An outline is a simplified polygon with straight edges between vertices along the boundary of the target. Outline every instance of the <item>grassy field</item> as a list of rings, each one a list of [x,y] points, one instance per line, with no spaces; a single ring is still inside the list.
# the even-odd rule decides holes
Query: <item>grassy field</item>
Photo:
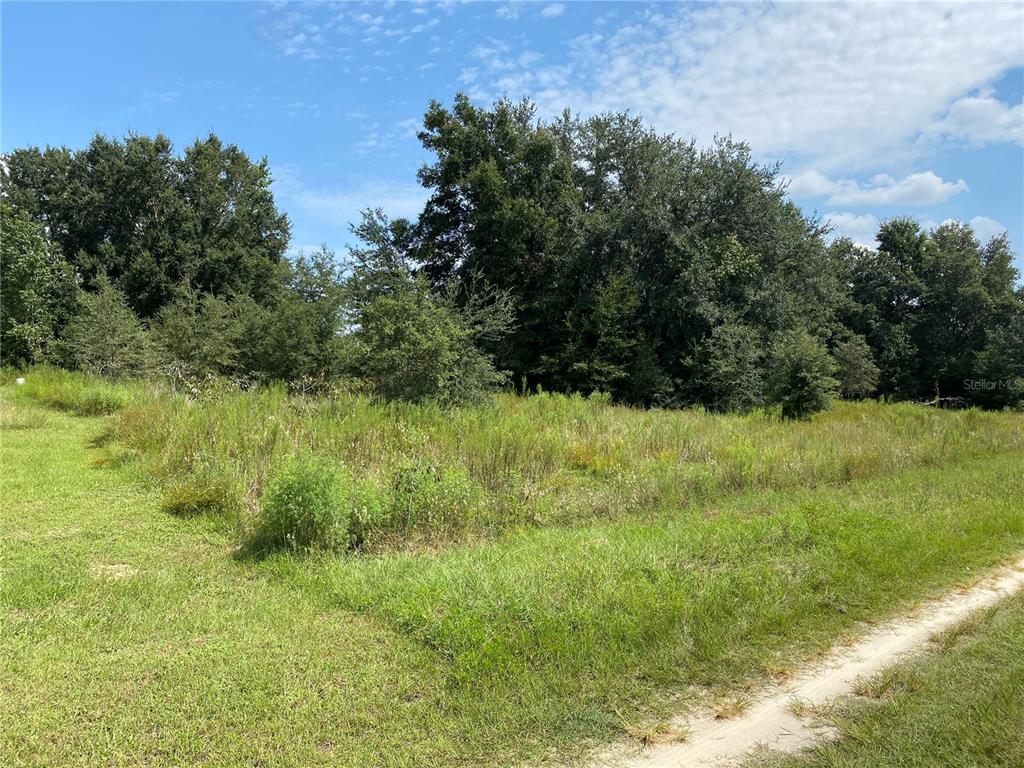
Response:
[[[332,400],[288,398],[280,391],[210,395],[200,400],[40,371],[22,387],[3,387],[0,699],[0,763],[7,765],[465,765],[580,759],[594,743],[650,732],[666,714],[707,699],[743,692],[811,657],[839,638],[1024,549],[1024,416],[848,403],[807,423],[782,423],[764,414],[743,417],[623,409],[597,399],[504,396],[488,409],[455,411],[381,405],[344,393]],[[252,557],[243,546],[267,481],[289,457],[310,455],[340,464],[381,499],[377,527],[356,552]],[[170,514],[186,495],[207,501],[188,515]]]
[[[788,423],[761,411],[744,416],[685,411],[640,410],[610,405],[605,398],[547,394],[528,397],[498,396],[490,406],[445,410],[430,405],[384,404],[344,391],[329,397],[289,397],[282,387],[249,392],[217,389],[198,398],[148,385],[118,386],[65,372],[40,368],[17,393],[20,397],[84,414],[119,413],[106,433],[137,456],[163,489],[163,508],[182,514],[218,512],[243,540],[250,532],[268,480],[291,460],[324,460],[346,473],[372,500],[373,514],[364,522],[360,550],[432,549],[489,538],[516,529],[583,524],[602,519],[656,519],[683,507],[695,508],[736,494],[799,490],[847,483],[1024,448],[1024,415],[974,411],[946,412],[905,404],[845,403],[811,421]]]
[[[774,768],[940,768],[951,766],[985,766],[1015,768],[1024,764],[1024,622],[1024,595],[1020,595],[941,636],[935,653],[893,668],[861,687],[858,697],[843,702],[828,718],[840,731],[840,739],[803,755],[771,763]]]

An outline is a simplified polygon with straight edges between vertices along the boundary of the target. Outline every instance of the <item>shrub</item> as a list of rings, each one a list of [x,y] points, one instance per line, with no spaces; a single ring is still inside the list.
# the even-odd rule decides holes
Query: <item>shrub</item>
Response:
[[[358,482],[348,474],[323,461],[309,460],[291,460],[269,483],[263,498],[253,544],[263,550],[287,549],[300,552],[316,549],[343,551],[361,546],[369,535],[382,524],[384,506],[372,485]]]
[[[726,412],[746,412],[762,404],[764,392],[763,359],[763,341],[755,328],[739,322],[727,322],[714,328],[711,332],[698,346],[692,358],[692,364],[695,370],[694,383],[698,402],[708,403],[714,410]]]
[[[189,376],[206,377],[233,373],[236,367],[241,336],[241,327],[230,303],[209,294],[202,294],[186,289],[171,303],[163,307],[151,325],[157,355],[164,364],[178,363]]]
[[[269,483],[263,497],[255,537],[258,548],[266,550],[285,549],[304,551],[316,548],[333,549],[346,547],[348,540],[348,520],[339,503],[339,476],[334,468],[323,462],[295,460],[286,465]]]
[[[352,303],[350,321],[353,328],[349,353],[354,372],[364,377],[378,394],[387,399],[415,402],[435,401],[450,405],[478,402],[507,381],[506,374],[496,369],[491,356],[483,351],[483,345],[503,339],[513,323],[512,303],[509,294],[471,285],[459,289],[453,284],[440,293],[406,261],[401,234],[405,225],[399,222],[390,223],[379,211],[364,213],[364,221],[354,232],[370,247],[352,250],[353,261],[347,286]]]
[[[854,336],[837,344],[833,353],[837,366],[836,376],[840,384],[840,390],[843,397],[849,399],[860,399],[870,396],[875,390],[879,381],[879,370],[874,362],[870,348],[862,336]]]
[[[97,292],[80,291],[81,311],[69,324],[65,342],[67,359],[76,367],[88,373],[106,377],[119,378],[141,375],[149,368],[152,360],[150,336],[128,305],[123,294],[111,285],[107,279],[102,276],[96,280]]]
[[[772,393],[775,402],[781,404],[783,419],[802,419],[830,407],[840,384],[833,376],[836,370],[836,365],[821,342],[805,331],[799,330],[784,334],[773,347]]]

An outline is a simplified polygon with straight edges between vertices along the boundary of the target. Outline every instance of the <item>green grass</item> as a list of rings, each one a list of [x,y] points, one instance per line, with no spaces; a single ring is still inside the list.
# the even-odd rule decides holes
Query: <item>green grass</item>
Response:
[[[652,522],[603,522],[573,529],[537,531],[441,555],[404,554],[316,563],[305,568],[311,587],[336,596],[338,605],[384,619],[396,631],[414,638],[447,659],[453,687],[496,711],[513,711],[531,726],[514,738],[571,747],[583,732],[613,735],[622,712],[636,719],[660,717],[670,703],[658,696],[697,685],[737,692],[822,650],[861,622],[902,609],[912,599],[942,591],[954,574],[966,573],[1024,548],[1024,455],[1018,453],[936,469],[921,469],[836,490],[754,493]]]
[[[771,763],[776,768],[945,768],[949,766],[1019,768],[1024,760],[1024,593],[991,610],[983,613],[941,637],[936,652],[891,668],[862,687],[862,696],[847,698],[828,718],[839,729],[839,739],[802,754]]]
[[[746,492],[795,490],[854,482],[913,468],[1024,449],[1024,418],[1022,414],[942,411],[908,404],[846,403],[807,422],[784,422],[764,412],[742,416],[686,411],[640,410],[610,405],[605,398],[548,394],[526,397],[500,395],[488,406],[445,410],[429,405],[387,404],[345,392],[331,398],[289,397],[282,387],[246,392],[216,390],[196,398],[145,385],[113,385],[50,369],[33,369],[18,396],[87,413],[98,391],[123,404],[110,432],[137,454],[168,494],[167,507],[195,508],[189,501],[215,496],[217,510],[236,509],[239,540],[245,538],[257,517],[264,489],[277,470],[297,458],[332,462],[358,478],[382,502],[380,512],[361,528],[360,547],[365,551],[436,548],[494,537],[510,530],[586,523],[591,520],[648,517]]]
[[[85,416],[114,414],[125,408],[144,395],[145,391],[141,385],[135,382],[116,383],[76,372],[66,371],[55,368],[41,366],[29,370],[24,385],[18,387],[17,394],[22,397],[58,409]],[[11,375],[5,375],[3,379],[10,379]]]
[[[126,402],[114,416],[75,416],[60,391],[110,386],[75,377],[32,383],[2,388],[0,524],[0,765],[449,766],[580,759],[588,746],[624,736],[706,695],[734,694],[788,669],[857,630],[859,621],[886,617],[1024,549],[1024,485],[1020,414],[940,413],[910,406],[848,405],[806,423],[786,424],[768,418],[635,411],[575,397],[501,398],[487,409],[447,412],[358,400],[289,400],[276,390],[187,401],[145,385],[121,386]],[[333,460],[417,524],[394,529],[360,554],[252,557],[239,547],[268,479],[291,457]],[[489,505],[516,493],[527,514],[506,525]],[[235,521],[219,507],[232,490],[245,505]],[[502,467],[489,486],[480,466]],[[572,457],[605,456],[601,469]]]
[[[104,422],[2,402],[0,509],[0,766],[188,765],[225,766],[396,765],[445,764],[460,751],[452,725],[443,715],[444,671],[432,653],[369,618],[330,609],[286,579],[237,565],[229,536],[206,520],[178,518],[159,512],[159,495],[129,464],[93,464],[106,453],[86,447]]]

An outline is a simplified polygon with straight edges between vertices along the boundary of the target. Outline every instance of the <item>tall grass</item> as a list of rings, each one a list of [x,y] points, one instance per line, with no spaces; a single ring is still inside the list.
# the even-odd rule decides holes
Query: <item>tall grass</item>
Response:
[[[610,404],[606,398],[543,394],[528,397],[501,394],[484,406],[447,410],[434,406],[379,402],[358,394],[341,393],[331,397],[292,396],[281,386],[246,392],[225,390],[197,399],[156,387],[116,385],[51,369],[35,369],[20,389],[29,397],[81,413],[118,412],[113,433],[138,455],[167,491],[169,508],[182,507],[194,514],[194,499],[214,498],[219,509],[240,509],[243,529],[257,516],[265,486],[277,470],[296,457],[315,457],[351,474],[382,500],[381,511],[365,522],[359,545],[366,550],[441,545],[451,541],[488,537],[507,529],[657,513],[745,491],[816,487],[1024,448],[1024,415],[1006,412],[942,411],[909,404],[845,403],[807,422],[784,422],[768,414],[720,415],[697,410],[639,410]]]
[[[80,373],[47,366],[39,366],[31,370],[24,378],[24,382],[15,389],[18,395],[58,409],[85,416],[98,416],[114,414],[127,406],[135,400],[144,397],[145,385],[138,382],[114,382]],[[11,375],[5,375],[4,379],[11,379]]]

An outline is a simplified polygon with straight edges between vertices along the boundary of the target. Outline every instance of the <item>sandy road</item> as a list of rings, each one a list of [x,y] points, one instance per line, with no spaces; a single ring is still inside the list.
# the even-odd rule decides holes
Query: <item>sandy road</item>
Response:
[[[774,686],[763,692],[737,717],[725,720],[715,718],[711,712],[681,719],[671,724],[674,731],[690,734],[686,740],[651,745],[641,749],[634,747],[617,747],[600,754],[591,764],[596,768],[715,768],[736,765],[759,749],[793,751],[832,735],[829,729],[815,723],[811,716],[795,714],[829,706],[839,697],[852,692],[858,679],[870,677],[909,654],[921,650],[936,633],[952,627],[976,611],[990,606],[1024,588],[1024,557],[1012,565],[999,570],[968,587],[954,590],[941,598],[923,604],[907,615],[878,626],[854,644],[838,647],[811,668],[798,673],[784,684]]]

